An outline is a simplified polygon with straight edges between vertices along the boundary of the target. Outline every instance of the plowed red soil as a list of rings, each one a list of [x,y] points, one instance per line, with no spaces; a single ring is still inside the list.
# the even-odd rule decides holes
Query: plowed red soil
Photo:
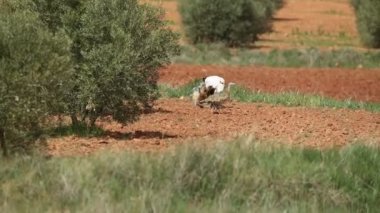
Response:
[[[104,149],[123,150],[123,149],[158,150],[169,147],[174,144],[184,143],[193,138],[200,139],[204,138],[223,139],[233,138],[242,134],[252,134],[259,139],[269,139],[283,143],[314,147],[323,147],[340,146],[360,140],[376,143],[380,143],[380,114],[371,113],[363,111],[316,109],[297,107],[291,108],[258,104],[230,103],[217,114],[212,113],[208,108],[201,109],[192,105],[191,101],[181,100],[159,100],[153,113],[143,115],[138,122],[124,127],[118,124],[107,121],[99,121],[98,125],[109,131],[107,136],[99,138],[85,138],[71,137],[50,139],[48,143],[48,153],[54,156],[88,154]]]
[[[318,94],[340,99],[351,99],[372,102],[380,102],[380,70],[348,69],[310,69],[302,68],[298,69],[282,68],[248,67],[202,66],[186,65],[172,65],[160,71],[160,82],[170,84],[176,86],[185,84],[196,78],[200,78],[209,75],[219,75],[224,77],[228,83],[231,81],[255,90],[259,90],[269,92],[292,91],[298,91],[304,93]]]
[[[96,138],[89,138],[69,137],[49,139],[47,152],[51,155],[58,156],[89,154],[104,149],[121,150],[128,149],[148,151],[166,149],[172,145],[187,142],[192,139],[214,141],[219,138],[225,140],[244,134],[251,134],[261,140],[276,140],[280,143],[295,144],[314,147],[324,147],[339,146],[358,141],[380,143],[380,113],[372,113],[364,111],[321,109],[316,109],[300,107],[284,107],[261,104],[231,103],[218,114],[214,114],[208,109],[201,109],[193,106],[190,100],[158,100],[153,113],[143,115],[138,122],[124,127],[109,120],[99,121],[98,125],[108,131],[107,136]],[[280,69],[257,67],[233,67],[178,65],[172,65],[160,71],[160,83],[179,85],[187,83],[195,78],[216,74],[225,77],[227,81],[232,81],[253,89],[271,92],[286,91],[299,91],[305,93],[316,93],[338,98],[352,98],[358,100],[380,102],[380,70],[308,69]]]

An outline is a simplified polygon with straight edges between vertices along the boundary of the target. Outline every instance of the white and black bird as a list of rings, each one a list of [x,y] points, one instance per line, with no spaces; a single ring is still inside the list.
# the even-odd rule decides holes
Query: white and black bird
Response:
[[[223,78],[219,76],[213,75],[215,76],[211,76],[205,77],[203,78],[203,82],[204,82],[208,92],[208,96],[209,96],[214,94],[223,92],[225,86],[225,82],[224,78]]]

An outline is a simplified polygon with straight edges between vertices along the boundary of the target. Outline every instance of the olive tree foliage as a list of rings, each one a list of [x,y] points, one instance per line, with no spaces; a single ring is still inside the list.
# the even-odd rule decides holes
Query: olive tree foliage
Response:
[[[362,42],[365,46],[375,48],[380,48],[380,0],[351,0],[351,3],[355,11],[357,28]]]
[[[33,0],[36,6],[36,10],[41,14],[41,18],[50,28],[54,32],[62,28],[73,41],[71,49],[72,55],[72,60],[75,65],[75,76],[71,93],[67,98],[69,105],[68,112],[71,116],[73,124],[83,121],[92,126],[99,116],[112,116],[117,122],[126,123],[135,121],[143,111],[145,106],[150,105],[158,96],[157,82],[158,78],[158,68],[169,64],[171,55],[178,54],[179,50],[177,43],[178,35],[169,30],[163,19],[163,12],[155,8],[140,3],[136,0],[49,0]]]
[[[9,0],[10,1],[3,1],[0,10],[0,142],[4,155],[7,155],[8,149],[15,150],[28,148],[40,132],[40,125],[46,117],[63,109],[64,109],[63,97],[66,90],[65,83],[71,76],[73,70],[70,61],[70,41],[67,37],[60,33],[52,34],[39,19],[37,13],[27,10],[24,4]]]
[[[244,46],[249,45],[258,40],[258,36],[263,33],[267,32],[271,30],[271,19],[275,11],[282,6],[282,0],[203,0],[179,0],[179,10],[182,17],[182,21],[185,29],[186,35],[192,43],[206,43],[221,42],[228,46]]]

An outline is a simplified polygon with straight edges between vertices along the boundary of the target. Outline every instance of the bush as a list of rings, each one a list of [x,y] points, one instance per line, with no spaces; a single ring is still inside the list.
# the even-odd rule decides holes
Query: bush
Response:
[[[275,10],[281,7],[280,0],[267,1],[253,0],[238,0],[234,1],[226,0],[179,0],[179,10],[181,14],[186,34],[189,39],[192,43],[215,42],[221,42],[228,46],[245,46],[257,40],[259,35],[270,30],[271,26],[270,20]]]
[[[122,123],[133,122],[143,111],[144,107],[148,106],[158,97],[157,82],[159,68],[169,63],[171,55],[178,53],[179,49],[177,45],[177,35],[170,31],[162,20],[163,13],[157,9],[141,4],[136,0],[63,0],[50,0],[48,5],[44,0],[33,0],[42,20],[49,26],[53,33],[62,28],[73,41],[72,49],[72,59],[75,64],[75,77],[72,81],[73,85],[72,90],[67,98],[69,104],[68,113],[72,116],[73,125],[85,120],[88,124],[93,125],[98,117],[110,115],[116,120]]]
[[[19,148],[27,148],[33,143],[26,143],[34,141],[40,130],[40,125],[44,118],[48,115],[63,107],[62,99],[65,88],[65,82],[69,79],[71,74],[70,53],[69,49],[70,45],[68,38],[59,33],[52,35],[40,21],[36,13],[26,10],[24,4],[19,3],[16,1],[3,1],[3,5],[0,9],[0,140],[4,155],[7,155],[7,149],[9,148],[13,151]]]
[[[355,9],[357,26],[361,39],[364,45],[368,47],[380,48],[380,1],[376,0],[351,0],[351,3]]]

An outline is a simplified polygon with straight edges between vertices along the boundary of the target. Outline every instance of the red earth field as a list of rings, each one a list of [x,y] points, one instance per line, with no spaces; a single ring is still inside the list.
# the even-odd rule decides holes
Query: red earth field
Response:
[[[193,106],[190,100],[171,99],[158,101],[152,113],[145,114],[135,123],[124,127],[106,119],[99,121],[98,125],[108,131],[105,137],[81,138],[73,136],[62,138],[50,139],[48,143],[48,153],[52,155],[68,155],[87,154],[110,148],[114,150],[133,149],[148,151],[162,149],[193,140],[230,139],[242,135],[252,135],[261,140],[273,140],[283,143],[315,147],[325,147],[340,146],[357,141],[380,143],[380,113],[372,113],[360,110],[340,110],[316,108],[271,106],[266,104],[253,104],[233,102],[228,104],[219,114],[215,114],[207,108],[203,109]],[[380,86],[375,82],[380,82],[380,70],[348,70],[330,69],[326,70],[314,69],[281,69],[246,67],[242,68],[207,66],[174,65],[160,71],[161,75],[160,82],[175,85],[179,85],[208,74],[216,74],[227,77],[226,79],[248,87],[254,89],[273,92],[287,90],[315,93],[319,93],[337,98],[347,98],[351,97],[355,99],[376,102],[380,102]]]
[[[380,143],[380,114],[362,111],[323,109],[315,109],[300,107],[290,107],[272,106],[264,104],[230,103],[216,115],[208,109],[201,109],[194,107],[190,101],[182,100],[159,100],[155,107],[155,112],[143,115],[138,122],[124,127],[118,124],[105,120],[97,123],[108,132],[107,136],[90,138],[72,137],[49,139],[48,153],[52,155],[68,155],[87,154],[110,148],[114,150],[127,149],[134,149],[148,151],[159,150],[170,147],[171,145],[188,142],[194,139],[201,140],[231,139],[240,135],[252,135],[256,138],[264,140],[276,141],[283,143],[314,147],[325,147],[340,146],[357,141],[363,141],[374,143]]]
[[[59,138],[52,138],[48,140],[47,153],[54,156],[67,156],[89,154],[105,149],[118,150],[123,150],[127,149],[149,151],[166,149],[174,144],[179,144],[194,141],[204,141],[209,144],[219,140],[226,140],[243,135],[250,135],[263,141],[272,141],[288,144],[323,148],[343,145],[356,142],[380,143],[380,113],[373,113],[360,110],[353,110],[295,107],[272,106],[267,104],[229,103],[217,114],[213,114],[208,108],[202,109],[196,107],[188,100],[171,99],[157,101],[153,112],[143,115],[140,120],[133,124],[122,126],[106,119],[99,120],[97,124],[108,131],[105,137],[82,138],[74,136]],[[175,64],[161,70],[159,82],[176,86],[184,84],[196,78],[215,74],[225,77],[226,81],[231,81],[254,90],[259,90],[268,92],[291,91],[324,95],[338,99],[350,99],[369,102],[380,102],[380,70],[354,69],[293,69],[285,68],[201,66]],[[354,17],[347,0],[316,1],[306,0],[287,0],[285,6],[277,13],[274,25],[274,32],[264,35],[261,42],[263,48],[279,48],[298,47],[299,42],[295,42],[300,34],[307,32],[318,36],[334,35],[344,32],[350,39],[357,40]],[[160,3],[167,10],[166,17],[176,23],[172,27],[181,33],[180,19],[175,1],[164,1]]]

